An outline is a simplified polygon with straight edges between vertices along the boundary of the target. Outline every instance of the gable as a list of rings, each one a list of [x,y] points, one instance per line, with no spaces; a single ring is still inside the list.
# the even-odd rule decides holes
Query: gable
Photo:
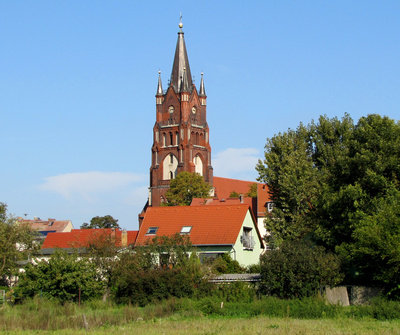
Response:
[[[181,233],[183,227],[191,227],[190,232],[186,234],[194,246],[217,245],[234,245],[240,232],[244,220],[249,210],[249,206],[244,204],[239,205],[225,206],[187,206],[165,207],[154,207],[148,208],[138,234],[136,245],[143,245],[156,236],[171,236],[177,233]]]

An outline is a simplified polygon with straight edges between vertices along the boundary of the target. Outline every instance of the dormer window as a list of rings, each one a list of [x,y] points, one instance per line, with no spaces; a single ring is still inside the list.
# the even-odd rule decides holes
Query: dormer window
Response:
[[[191,232],[192,226],[183,226],[180,233],[182,235],[189,234]]]
[[[149,227],[146,233],[146,235],[155,235],[158,229],[158,227]]]

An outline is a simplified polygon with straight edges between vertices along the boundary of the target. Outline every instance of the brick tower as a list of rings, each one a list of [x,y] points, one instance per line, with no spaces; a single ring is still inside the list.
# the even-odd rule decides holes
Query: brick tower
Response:
[[[182,29],[182,25],[180,21],[178,36],[170,81],[167,90],[163,92],[160,71],[156,95],[156,120],[153,130],[152,161],[150,172],[150,185],[149,206],[159,206],[165,199],[165,194],[169,187],[170,182],[180,171],[196,172],[203,176],[206,182],[213,184],[213,169],[211,165],[211,148],[209,142],[209,130],[206,118],[206,98],[203,75],[201,73],[199,92],[193,83]]]

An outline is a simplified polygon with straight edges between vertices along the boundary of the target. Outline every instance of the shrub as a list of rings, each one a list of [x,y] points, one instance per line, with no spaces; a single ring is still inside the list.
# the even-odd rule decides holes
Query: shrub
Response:
[[[38,294],[47,298],[55,298],[61,302],[72,301],[78,301],[80,295],[81,301],[100,296],[103,292],[104,286],[98,275],[96,266],[87,259],[83,258],[78,258],[76,254],[70,255],[63,252],[56,252],[48,261],[44,260],[34,264],[29,264],[26,268],[24,273],[22,273],[15,291],[16,300],[22,300],[27,297],[32,297]]]
[[[221,274],[234,273],[244,273],[245,269],[241,267],[238,261],[232,259],[231,257],[228,253],[224,253],[213,260],[211,264],[211,268],[212,272]]]
[[[270,251],[261,257],[261,274],[260,293],[275,296],[282,298],[298,298],[312,296],[316,294],[321,286],[329,285],[334,286],[338,284],[343,276],[339,273],[340,263],[337,256],[328,253],[321,247],[312,246],[304,242],[284,242],[279,249]]]

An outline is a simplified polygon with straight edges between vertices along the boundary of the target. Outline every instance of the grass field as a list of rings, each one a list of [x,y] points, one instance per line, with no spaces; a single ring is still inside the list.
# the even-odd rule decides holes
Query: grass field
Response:
[[[326,304],[323,300],[310,298],[290,300],[282,300],[270,297],[263,299],[257,299],[246,302],[227,302],[222,305],[220,301],[207,298],[202,300],[180,299],[171,299],[141,307],[130,305],[122,305],[96,300],[80,305],[73,303],[61,304],[57,302],[36,297],[21,304],[0,306],[0,334],[119,334],[209,334],[328,334],[400,334],[400,303],[378,300],[367,306],[356,306],[346,307]]]
[[[239,334],[243,335],[252,334],[286,334],[290,335],[307,334],[361,334],[400,334],[400,321],[385,321],[341,319],[332,320],[328,319],[322,320],[306,320],[279,318],[258,317],[254,318],[235,318],[231,319],[221,318],[200,317],[189,319],[184,319],[181,317],[170,317],[166,319],[155,319],[148,321],[138,321],[118,326],[103,326],[95,329],[81,330],[76,330],[68,329],[53,331],[42,331],[38,330],[34,331],[6,331],[1,334],[69,334],[73,335],[86,334],[100,334],[109,335],[116,334],[120,335],[127,334],[147,334],[151,335],[168,334],[212,335],[227,334]]]

